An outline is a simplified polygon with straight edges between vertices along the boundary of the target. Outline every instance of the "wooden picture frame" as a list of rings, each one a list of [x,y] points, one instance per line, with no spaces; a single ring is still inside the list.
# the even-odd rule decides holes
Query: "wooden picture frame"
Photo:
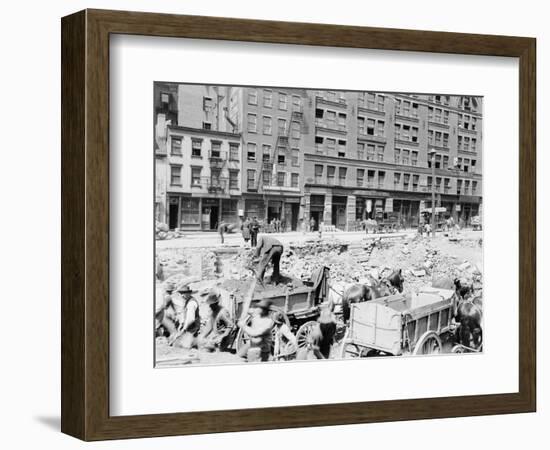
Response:
[[[62,18],[62,355],[62,432],[86,440],[114,439],[347,424],[536,411],[536,401],[536,40],[531,38],[267,21],[99,10],[86,10]],[[520,180],[518,212],[519,216],[519,393],[280,407],[253,409],[133,416],[109,416],[109,38],[110,34],[124,34],[357,48],[514,57],[519,58],[519,158]]]

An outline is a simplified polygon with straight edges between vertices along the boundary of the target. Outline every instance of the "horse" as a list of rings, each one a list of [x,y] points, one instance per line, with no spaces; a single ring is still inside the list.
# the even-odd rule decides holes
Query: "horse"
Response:
[[[378,281],[371,277],[370,277],[373,282],[371,286],[364,284],[354,284],[346,289],[343,295],[342,302],[342,308],[344,323],[349,321],[351,310],[351,304],[369,301],[374,299],[391,295],[391,292],[387,284]]]
[[[465,300],[460,300],[456,303],[454,312],[455,320],[460,324],[457,330],[457,342],[462,345],[473,348],[479,348],[482,342],[482,310],[479,301],[473,301],[479,299],[469,299]]]
[[[390,291],[394,294],[398,292],[401,293],[403,292],[403,288],[404,278],[402,274],[402,269],[397,269],[392,272],[387,276],[382,278],[379,282],[386,284]]]

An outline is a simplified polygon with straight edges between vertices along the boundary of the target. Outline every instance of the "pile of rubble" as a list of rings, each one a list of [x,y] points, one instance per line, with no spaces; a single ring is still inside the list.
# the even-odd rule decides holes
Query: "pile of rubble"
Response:
[[[178,229],[171,231],[169,230],[169,226],[165,223],[157,221],[155,225],[155,238],[158,240],[168,240],[184,236],[184,234]]]

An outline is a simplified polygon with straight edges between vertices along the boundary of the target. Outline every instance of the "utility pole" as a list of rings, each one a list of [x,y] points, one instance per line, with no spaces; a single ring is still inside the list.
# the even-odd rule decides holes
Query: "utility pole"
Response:
[[[431,157],[432,179],[431,197],[432,207],[432,218],[431,222],[432,232],[432,238],[435,238],[436,217],[435,204],[435,158],[436,152],[432,149],[429,153]]]

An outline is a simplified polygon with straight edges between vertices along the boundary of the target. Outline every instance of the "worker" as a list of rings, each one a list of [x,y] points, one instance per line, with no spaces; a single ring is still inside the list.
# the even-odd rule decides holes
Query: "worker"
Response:
[[[258,361],[265,362],[269,360],[273,343],[272,340],[272,331],[274,323],[270,316],[271,301],[264,299],[252,305],[252,316],[250,325],[247,325],[245,321],[241,319],[238,324],[245,334],[249,336],[249,341],[239,351],[239,356],[246,357],[248,362],[256,362]]]
[[[172,296],[176,286],[173,282],[169,281],[165,283],[162,303],[156,312],[155,316],[157,333],[161,336],[165,336],[169,339],[174,337],[178,327],[177,320],[177,313]]]
[[[197,292],[191,289],[188,284],[182,284],[176,291],[181,295],[183,304],[181,306],[179,316],[179,326],[178,331],[174,337],[170,342],[170,345],[175,345],[188,350],[197,346],[197,339],[200,328],[200,324],[199,305],[197,300],[192,294]]]
[[[263,279],[267,266],[271,261],[273,264],[273,273],[270,281],[277,283],[280,279],[280,272],[279,265],[281,256],[283,252],[283,246],[281,242],[272,236],[261,235],[258,240],[255,255],[256,258],[260,258],[256,271],[256,280],[263,286]]]
[[[283,313],[278,310],[273,316],[275,334],[274,351],[274,355],[276,359],[286,359],[295,354],[297,349],[297,343],[296,336],[294,335],[285,321]]]
[[[211,290],[207,297],[206,302],[209,307],[209,314],[205,325],[199,336],[199,345],[206,350],[211,352],[217,349],[221,350],[225,350],[225,344],[224,339],[230,334],[232,327],[232,323],[229,311],[220,304],[221,294],[216,290]]]
[[[327,305],[323,305],[318,319],[307,339],[306,347],[301,348],[297,355],[297,359],[301,360],[312,359],[329,359],[337,328],[336,321],[333,310],[334,310],[334,304],[330,301]]]
[[[251,243],[251,247],[256,247],[257,245],[257,237],[259,232],[260,226],[256,216],[254,216],[249,226],[250,230]]]
[[[221,244],[224,244],[224,234],[228,232],[229,230],[229,224],[223,222],[222,221],[218,227],[218,232],[220,235],[221,240]]]

